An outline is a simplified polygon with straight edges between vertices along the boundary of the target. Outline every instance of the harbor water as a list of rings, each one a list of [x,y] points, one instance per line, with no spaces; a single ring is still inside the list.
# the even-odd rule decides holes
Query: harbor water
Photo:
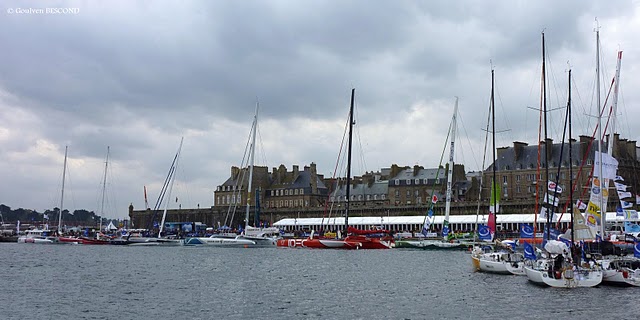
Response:
[[[118,246],[0,244],[2,319],[507,319],[545,319],[636,318],[640,311],[637,298],[640,293],[640,288],[600,287],[568,290],[538,287],[527,282],[525,277],[486,274],[473,272],[469,254],[464,252],[426,251],[405,249],[348,251],[277,248],[140,247]]]

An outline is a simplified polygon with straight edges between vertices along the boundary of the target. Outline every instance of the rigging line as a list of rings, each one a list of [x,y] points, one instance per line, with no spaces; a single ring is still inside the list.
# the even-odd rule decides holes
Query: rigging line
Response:
[[[471,150],[472,157],[474,160],[476,168],[480,167],[479,166],[479,163],[475,155],[475,153],[470,140],[468,132],[465,126],[460,112],[458,115],[458,117],[459,121],[462,126],[464,132],[467,139],[467,143],[469,144],[469,150]],[[482,170],[484,169],[479,169]]]
[[[507,128],[511,127],[509,121],[507,117],[506,118],[507,113],[502,100],[501,97],[499,90],[495,90],[497,95],[500,106],[503,111],[502,114],[504,121],[504,122],[507,127]],[[507,145],[510,143],[503,141],[502,143],[503,145]],[[497,82],[494,86],[494,87],[498,87],[498,86]],[[512,141],[513,139],[513,135],[511,135]],[[495,127],[493,130],[495,131]]]
[[[452,131],[453,125],[453,121],[451,121],[449,127],[444,146],[441,155],[435,178],[432,186],[431,195],[430,193],[431,199],[427,200],[430,201],[427,213],[424,218],[423,223],[423,227],[426,222],[428,218],[428,212],[433,211],[435,204],[432,199],[435,193],[436,186],[439,176],[441,169],[443,169],[442,164],[449,140],[450,135]],[[429,227],[431,228],[433,225],[432,223]]]
[[[251,136],[254,129],[254,122],[252,122],[251,128],[249,132],[246,144],[244,150],[242,160],[240,166],[240,174],[238,178],[233,186],[235,190],[232,190],[232,197],[231,199],[233,203],[233,207],[227,202],[228,208],[227,213],[225,216],[225,226],[229,226],[226,222],[232,223],[235,217],[235,213],[238,205],[237,201],[233,201],[236,194],[236,190],[240,192],[238,187],[243,182],[245,173],[243,169],[246,163],[248,165],[248,151],[251,139]],[[228,222],[229,215],[231,215],[231,218]]]
[[[555,203],[555,200],[558,195],[558,186],[560,183],[560,176],[562,165],[562,161],[565,143],[566,133],[568,128],[569,112],[569,103],[568,101],[565,115],[565,119],[560,151],[559,160],[557,168],[557,172],[555,178],[555,185],[553,197],[552,202]],[[566,210],[566,204],[565,207],[562,211],[560,216],[556,224],[556,228],[560,228],[562,216]],[[554,211],[553,210],[556,206],[552,205],[549,215],[553,218]],[[547,192],[549,190],[547,184]],[[571,176],[568,180],[571,181]],[[568,142],[571,143],[571,141]],[[571,163],[568,164],[571,165]]]
[[[487,118],[487,123],[485,131],[485,139],[483,157],[480,178],[478,182],[478,198],[477,202],[475,228],[473,244],[475,245],[478,233],[478,225],[482,195],[483,182],[484,178],[484,173],[486,162],[488,146],[489,129],[491,117],[491,110],[488,111]],[[488,103],[491,109],[491,102]]]
[[[339,150],[338,155],[334,169],[332,180],[336,181],[336,188],[335,186],[336,195],[338,195],[339,185],[338,181],[336,177],[341,160],[341,157],[344,146],[346,136],[348,132],[349,122],[349,112],[347,115],[342,139]],[[331,187],[329,187],[327,198],[325,202],[325,207],[323,215],[323,219],[321,223],[321,227],[323,227],[324,221],[324,217],[326,214],[330,218],[333,207],[333,202],[330,208],[331,210],[327,212],[330,196],[332,192]],[[339,196],[334,198],[334,199],[338,198]]]

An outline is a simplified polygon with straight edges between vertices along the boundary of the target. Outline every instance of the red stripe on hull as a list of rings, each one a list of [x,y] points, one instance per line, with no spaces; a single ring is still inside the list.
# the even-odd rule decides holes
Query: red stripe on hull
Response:
[[[278,247],[305,248],[328,249],[388,249],[392,247],[393,242],[374,238],[369,238],[361,236],[350,236],[344,239],[322,239],[317,238],[311,239],[307,238],[303,239],[280,239],[276,242]]]

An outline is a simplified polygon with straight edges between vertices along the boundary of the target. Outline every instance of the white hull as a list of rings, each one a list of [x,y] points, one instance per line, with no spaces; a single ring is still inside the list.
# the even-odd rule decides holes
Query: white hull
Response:
[[[640,270],[605,270],[603,277],[603,282],[616,285],[627,286],[640,286]]]
[[[405,248],[412,248],[444,250],[451,249],[466,249],[468,245],[458,242],[448,242],[437,240],[402,240],[396,242],[396,246],[400,245],[400,247]]]
[[[524,262],[521,255],[507,252],[498,252],[480,253],[477,250],[472,253],[473,264],[477,271],[501,274],[507,274],[509,275],[514,274],[521,275],[524,273],[523,266]]]
[[[127,244],[130,246],[181,246],[184,244],[184,240],[180,239],[172,239],[158,238],[136,237],[131,237],[127,240],[131,243]]]
[[[600,284],[603,279],[603,272],[600,270],[592,270],[582,269],[579,271],[575,271],[571,269],[565,269],[550,276],[548,270],[545,266],[547,262],[539,261],[537,267],[526,266],[524,267],[527,278],[534,283],[543,286],[548,286],[558,288],[594,287]]]
[[[50,238],[39,237],[19,236],[17,240],[18,243],[22,243],[43,244],[52,244],[56,241]]]
[[[200,245],[205,246],[228,247],[253,247],[258,246],[255,241],[244,239],[239,236],[235,238],[209,237],[194,237],[185,239],[185,245]]]

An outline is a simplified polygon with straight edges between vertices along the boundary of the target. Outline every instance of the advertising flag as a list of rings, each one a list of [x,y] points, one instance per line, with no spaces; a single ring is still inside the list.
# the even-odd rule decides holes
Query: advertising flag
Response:
[[[618,195],[619,199],[630,198],[632,198],[632,193],[630,192],[624,192],[618,191]]]
[[[615,185],[617,191],[627,191],[627,187],[629,187],[625,185],[617,182],[614,182],[614,186]]]
[[[554,192],[561,193],[562,193],[563,189],[558,185],[554,182],[552,181],[548,181],[548,191],[551,193],[556,193]]]
[[[524,258],[530,260],[535,260],[537,259],[534,248],[533,247],[530,243],[526,242],[524,242]]]
[[[533,228],[531,225],[527,224],[521,224],[520,227],[520,238],[533,238]]]

